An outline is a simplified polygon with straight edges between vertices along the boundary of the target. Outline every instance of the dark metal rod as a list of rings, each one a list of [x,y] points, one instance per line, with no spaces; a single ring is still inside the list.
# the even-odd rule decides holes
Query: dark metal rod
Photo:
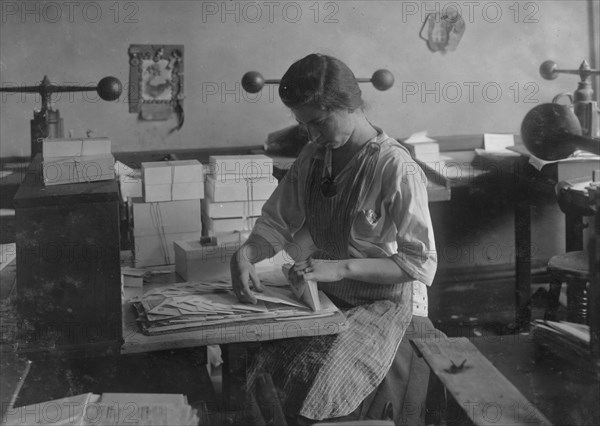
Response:
[[[264,80],[264,84],[280,84],[281,80],[279,79],[266,79],[268,80]],[[370,82],[372,81],[371,78],[356,78],[356,81],[360,83]]]
[[[23,93],[40,93],[43,89],[46,93],[69,92],[96,91],[97,87],[65,86],[37,86],[33,87],[9,88],[0,88],[0,92]]]
[[[568,70],[556,69],[552,71],[555,73],[562,73],[580,75],[581,73],[585,73],[591,75],[600,75],[600,70],[585,70],[587,69],[581,70]]]

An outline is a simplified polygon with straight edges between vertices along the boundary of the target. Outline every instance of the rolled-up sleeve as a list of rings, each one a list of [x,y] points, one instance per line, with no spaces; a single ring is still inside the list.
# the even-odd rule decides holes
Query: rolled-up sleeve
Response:
[[[301,228],[304,223],[305,215],[304,208],[303,175],[299,170],[305,162],[304,158],[299,157],[291,167],[263,207],[261,214],[253,228],[252,233],[260,236],[270,243],[277,253],[286,247],[286,245],[292,243],[294,234]]]
[[[427,180],[425,175],[418,165],[411,160],[406,161],[400,160],[395,163],[394,172],[395,176],[391,181],[395,182],[395,187],[390,188],[390,212],[397,229],[396,238],[399,251],[390,258],[404,271],[415,279],[429,286],[432,284],[437,267],[437,258],[432,224],[428,205]]]

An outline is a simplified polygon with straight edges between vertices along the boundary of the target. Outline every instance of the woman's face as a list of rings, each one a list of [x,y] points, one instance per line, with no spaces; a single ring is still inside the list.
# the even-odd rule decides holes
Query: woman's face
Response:
[[[338,109],[330,111],[322,109],[318,106],[314,105],[305,105],[291,109],[298,122],[306,128],[309,134],[311,141],[321,146],[333,149],[336,149],[344,145],[349,139],[355,129],[355,117],[354,113],[342,109]]]

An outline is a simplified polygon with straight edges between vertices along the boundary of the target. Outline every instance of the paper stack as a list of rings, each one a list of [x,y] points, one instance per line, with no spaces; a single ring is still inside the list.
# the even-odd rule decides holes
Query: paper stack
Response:
[[[141,170],[132,168],[119,161],[115,161],[115,171],[118,177],[120,194],[124,203],[127,203],[127,199],[130,197],[143,197],[142,183]]]
[[[145,203],[142,198],[129,198],[129,213],[132,220],[131,224],[134,246],[135,267],[139,267],[174,264],[175,256],[173,242],[181,240],[199,240],[202,231],[200,199]]]
[[[412,157],[423,162],[434,162],[440,160],[439,147],[438,143],[433,139],[429,138],[426,131],[419,132],[412,135],[407,139],[403,141],[403,145],[408,149]]]
[[[513,134],[494,134],[486,133],[484,136],[484,148],[480,149],[476,148],[475,151],[480,157],[517,157],[520,155],[511,150],[507,149],[515,146]]]
[[[111,152],[111,140],[106,137],[100,138],[72,139],[45,139],[42,143],[42,169],[43,183],[47,186],[89,182],[113,179],[115,175],[114,158]]]
[[[241,303],[231,289],[231,283],[214,283],[184,282],[147,291],[143,296],[130,300],[137,313],[137,321],[143,333],[148,335],[152,335],[206,327],[217,325],[232,324],[271,318],[284,319],[314,315],[311,309],[303,303],[297,300],[288,288],[264,286],[263,293],[254,293],[259,302],[255,305]],[[319,312],[325,314],[338,310],[331,302],[324,299],[322,303],[326,306]]]
[[[76,425],[80,426],[95,425],[162,425],[166,426],[175,425],[197,425],[199,421],[196,410],[189,406],[186,395],[176,394],[163,394],[105,393],[101,395],[89,393],[27,406],[8,409],[1,424],[9,426],[38,424],[43,425]]]
[[[288,279],[292,291],[297,299],[302,301],[314,311],[321,311],[321,306],[318,293],[318,285],[316,281],[302,279],[295,283]],[[293,266],[292,264],[286,264],[282,266],[282,270],[285,276],[289,278],[289,273]]]
[[[205,186],[206,198],[203,203],[203,222],[208,236],[217,236],[238,231],[250,231],[254,225],[256,217],[260,216],[262,207],[277,186],[277,181],[273,176],[273,160],[265,155],[241,155],[239,156],[211,156]]]

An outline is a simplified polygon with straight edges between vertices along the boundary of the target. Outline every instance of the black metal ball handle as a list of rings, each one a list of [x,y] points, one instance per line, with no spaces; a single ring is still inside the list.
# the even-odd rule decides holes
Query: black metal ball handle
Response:
[[[549,80],[553,80],[557,78],[559,73],[568,74],[572,74],[579,75],[582,81],[586,79],[591,75],[600,75],[600,70],[591,69],[588,63],[584,60],[580,66],[578,70],[570,69],[559,69],[557,63],[551,60],[547,60],[540,65],[539,71],[541,76],[545,79]]]
[[[122,92],[122,84],[117,78],[109,76],[101,79],[96,87],[66,86],[59,86],[51,84],[47,76],[45,76],[39,86],[13,87],[6,87],[0,88],[0,92],[23,93],[39,93],[42,97],[42,105],[46,104],[48,95],[61,92],[73,92],[96,91],[102,100],[111,101],[118,99]]]

